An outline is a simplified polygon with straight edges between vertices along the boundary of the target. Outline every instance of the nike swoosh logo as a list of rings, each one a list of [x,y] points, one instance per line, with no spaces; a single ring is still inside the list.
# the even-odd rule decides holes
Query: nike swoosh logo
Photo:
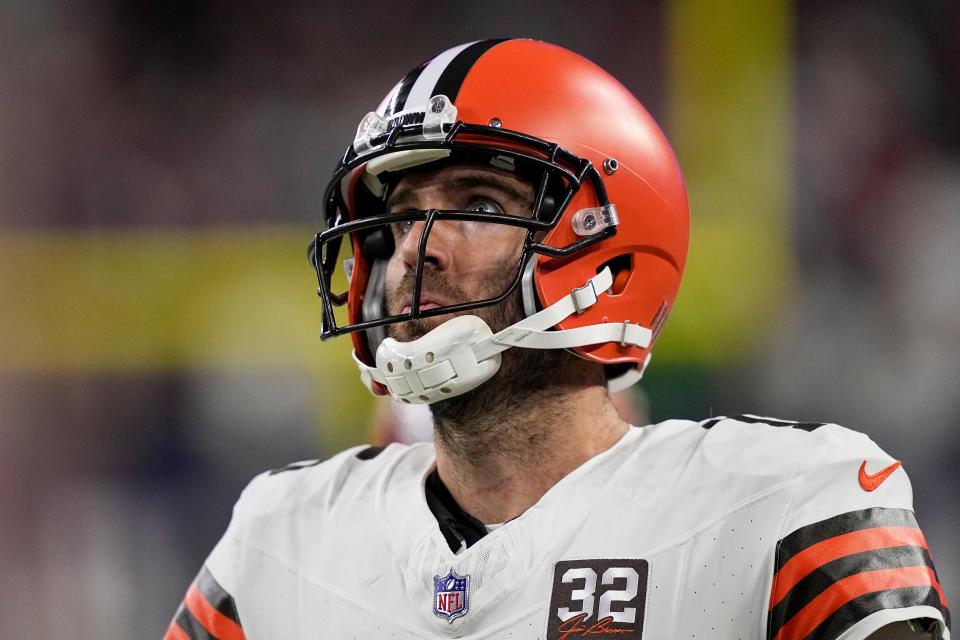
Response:
[[[866,468],[867,461],[864,460],[859,470],[858,478],[860,485],[865,491],[870,492],[876,489],[895,471],[901,466],[901,461],[896,461],[875,474],[868,474]]]

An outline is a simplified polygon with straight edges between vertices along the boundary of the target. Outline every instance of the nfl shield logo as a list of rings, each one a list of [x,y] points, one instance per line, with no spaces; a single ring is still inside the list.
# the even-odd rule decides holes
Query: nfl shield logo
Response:
[[[433,610],[436,615],[447,619],[448,623],[452,623],[453,620],[464,615],[468,612],[468,603],[470,575],[460,576],[451,569],[445,577],[434,576],[434,597]]]

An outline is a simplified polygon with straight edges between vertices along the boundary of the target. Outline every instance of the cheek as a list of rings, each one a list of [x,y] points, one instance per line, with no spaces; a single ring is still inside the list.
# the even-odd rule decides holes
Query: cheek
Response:
[[[513,227],[502,226],[497,230],[496,239],[492,238],[488,245],[490,253],[487,255],[495,255],[501,264],[510,264],[519,257],[525,235],[525,230]]]
[[[406,270],[403,261],[396,252],[388,261],[385,277],[385,290],[388,292],[395,290],[399,284]]]
[[[457,254],[455,260],[458,266],[458,271],[471,286],[471,288],[485,290],[495,283],[498,287],[504,273],[508,272],[512,275],[516,269],[525,234],[524,230],[501,225],[499,229],[488,228],[487,232]]]

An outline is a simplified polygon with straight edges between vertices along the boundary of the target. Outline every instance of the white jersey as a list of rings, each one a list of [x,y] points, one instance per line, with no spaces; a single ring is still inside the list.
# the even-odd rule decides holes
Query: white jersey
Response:
[[[166,636],[171,639],[495,638],[569,640],[609,637],[624,640],[686,638],[798,639],[803,638],[864,638],[889,623],[912,619],[949,639],[949,616],[940,584],[913,513],[910,483],[902,467],[865,436],[835,425],[800,424],[746,416],[695,422],[677,420],[630,430],[618,443],[565,476],[529,510],[456,553],[450,549],[425,498],[424,483],[436,463],[432,444],[350,449],[326,461],[297,464],[256,477],[237,503],[231,524],[191,587]]]

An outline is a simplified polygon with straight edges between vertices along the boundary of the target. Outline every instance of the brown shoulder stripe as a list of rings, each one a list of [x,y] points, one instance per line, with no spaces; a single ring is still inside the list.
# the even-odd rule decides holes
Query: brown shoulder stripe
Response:
[[[809,422],[801,422],[782,420],[752,416],[744,414],[739,414],[732,416],[722,416],[709,419],[700,423],[702,428],[708,429],[725,420],[732,420],[744,423],[753,424],[764,424],[776,427],[786,427],[800,429],[806,431],[812,431],[826,424],[827,423]]]
[[[217,582],[208,568],[204,564],[195,580],[198,589],[204,597],[218,612],[226,617],[233,622],[239,624],[240,620],[235,601],[233,597]]]
[[[767,638],[774,640],[794,640],[836,637],[861,619],[894,603],[896,607],[927,605],[935,607],[949,624],[947,603],[924,538],[910,510],[874,508],[842,514],[798,529],[778,542],[768,615]]]
[[[844,513],[800,528],[786,536],[778,542],[775,572],[779,572],[785,563],[798,553],[820,542],[850,532],[881,527],[902,527],[918,529],[918,525],[913,512],[907,509],[881,508],[878,507]]]
[[[205,565],[190,586],[165,635],[163,640],[246,640],[234,599],[215,579]]]

